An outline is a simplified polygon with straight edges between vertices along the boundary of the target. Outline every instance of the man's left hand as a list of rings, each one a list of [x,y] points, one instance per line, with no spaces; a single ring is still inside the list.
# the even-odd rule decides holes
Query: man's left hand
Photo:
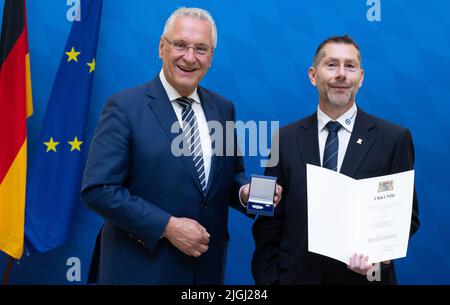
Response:
[[[283,188],[278,184],[276,184],[276,187],[274,199],[274,206],[277,207],[282,198],[282,194]]]
[[[356,253],[350,258],[350,262],[347,266],[348,268],[353,271],[362,275],[366,276],[368,272],[373,266],[373,264],[368,264],[368,256],[361,255],[363,254],[357,255]]]

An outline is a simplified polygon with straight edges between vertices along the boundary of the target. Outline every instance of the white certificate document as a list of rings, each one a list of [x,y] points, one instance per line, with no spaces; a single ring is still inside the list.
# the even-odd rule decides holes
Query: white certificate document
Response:
[[[307,164],[308,221],[308,251],[333,258],[347,264],[354,253],[368,255],[369,263],[373,263],[405,257],[407,252],[412,211],[414,184],[414,170],[401,173],[365,179],[357,180],[336,172],[317,166]]]

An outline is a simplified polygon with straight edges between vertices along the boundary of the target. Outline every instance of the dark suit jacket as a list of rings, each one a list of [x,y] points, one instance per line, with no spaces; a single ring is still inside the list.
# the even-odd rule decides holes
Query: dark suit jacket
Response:
[[[369,283],[365,277],[348,270],[345,264],[318,254],[308,252],[306,163],[320,166],[318,138],[317,113],[280,129],[279,147],[280,159],[277,166],[266,170],[265,174],[277,177],[284,189],[283,198],[277,209],[274,217],[259,217],[253,225],[253,235],[256,247],[252,261],[252,273],[257,284],[318,284],[325,283],[348,284]],[[410,132],[406,129],[370,115],[358,108],[355,123],[341,169],[341,173],[356,179],[360,179],[401,172],[413,169],[414,157],[413,145]],[[381,273],[382,283],[396,283],[393,263],[388,267],[383,266]],[[414,234],[419,226],[417,197],[414,190],[413,208],[410,235]],[[362,144],[356,144],[359,138],[363,139]]]
[[[171,152],[171,142],[179,133],[171,133],[171,125],[178,120],[160,80],[157,76],[152,82],[115,94],[105,104],[98,127],[92,141],[83,179],[82,199],[86,206],[93,210],[105,219],[97,247],[100,251],[98,265],[91,266],[98,271],[98,282],[103,284],[223,284],[226,253],[229,237],[227,228],[229,203],[241,210],[238,198],[238,190],[247,181],[243,175],[244,167],[241,156],[213,156],[206,195],[202,193],[199,179],[191,157],[187,156],[175,157]],[[199,258],[187,256],[177,249],[166,239],[160,238],[171,215],[178,217],[187,217],[195,220],[205,227],[210,234],[209,250]],[[225,121],[235,121],[234,104],[199,86],[198,91],[207,120],[220,121],[225,127]]]

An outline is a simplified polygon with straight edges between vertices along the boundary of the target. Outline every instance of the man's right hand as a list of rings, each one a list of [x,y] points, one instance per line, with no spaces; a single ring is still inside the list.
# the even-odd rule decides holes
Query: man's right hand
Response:
[[[178,218],[172,216],[167,224],[163,234],[163,237],[167,238],[177,249],[189,256],[199,257],[208,250],[208,245],[210,236],[206,229],[195,220],[187,218]]]

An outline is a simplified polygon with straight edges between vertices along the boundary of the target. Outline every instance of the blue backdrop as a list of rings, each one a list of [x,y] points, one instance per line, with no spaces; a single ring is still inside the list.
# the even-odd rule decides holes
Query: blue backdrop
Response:
[[[314,112],[317,106],[317,91],[310,84],[306,73],[318,44],[328,36],[349,33],[360,45],[365,73],[364,84],[357,97],[357,103],[366,111],[410,128],[414,138],[416,157],[416,186],[418,191],[421,227],[417,234],[411,241],[407,258],[397,260],[398,279],[401,284],[450,284],[450,191],[447,185],[450,168],[450,142],[447,137],[450,132],[450,83],[448,73],[450,69],[450,2],[445,0],[399,0],[395,1],[337,0],[292,0],[276,1],[224,0],[204,1],[109,0],[104,1],[89,122],[89,135],[94,131],[105,99],[114,92],[148,81],[159,72],[161,65],[157,52],[159,40],[166,19],[174,9],[180,6],[197,6],[210,10],[218,26],[218,45],[211,68],[201,84],[235,102],[238,120],[279,120],[281,126]],[[27,1],[29,43],[35,113],[29,121],[29,154],[36,150],[38,136],[54,79],[71,26],[66,17],[67,1],[37,1]],[[100,218],[80,205],[74,220],[70,237],[66,245],[46,253],[27,256],[15,264],[11,276],[11,283],[81,284],[86,282],[90,257],[96,234],[102,222]],[[231,210],[229,227],[231,236],[226,274],[226,284],[253,284],[250,269],[251,255],[254,247],[251,232],[252,221]],[[259,157],[246,157],[247,174],[261,174],[263,170],[259,167]],[[373,6],[372,2],[381,2],[381,21],[368,21],[367,12]],[[66,277],[73,258],[78,259],[81,264],[81,278]],[[6,255],[0,254],[0,272],[6,261]],[[3,9],[4,0],[0,0],[0,19]]]

